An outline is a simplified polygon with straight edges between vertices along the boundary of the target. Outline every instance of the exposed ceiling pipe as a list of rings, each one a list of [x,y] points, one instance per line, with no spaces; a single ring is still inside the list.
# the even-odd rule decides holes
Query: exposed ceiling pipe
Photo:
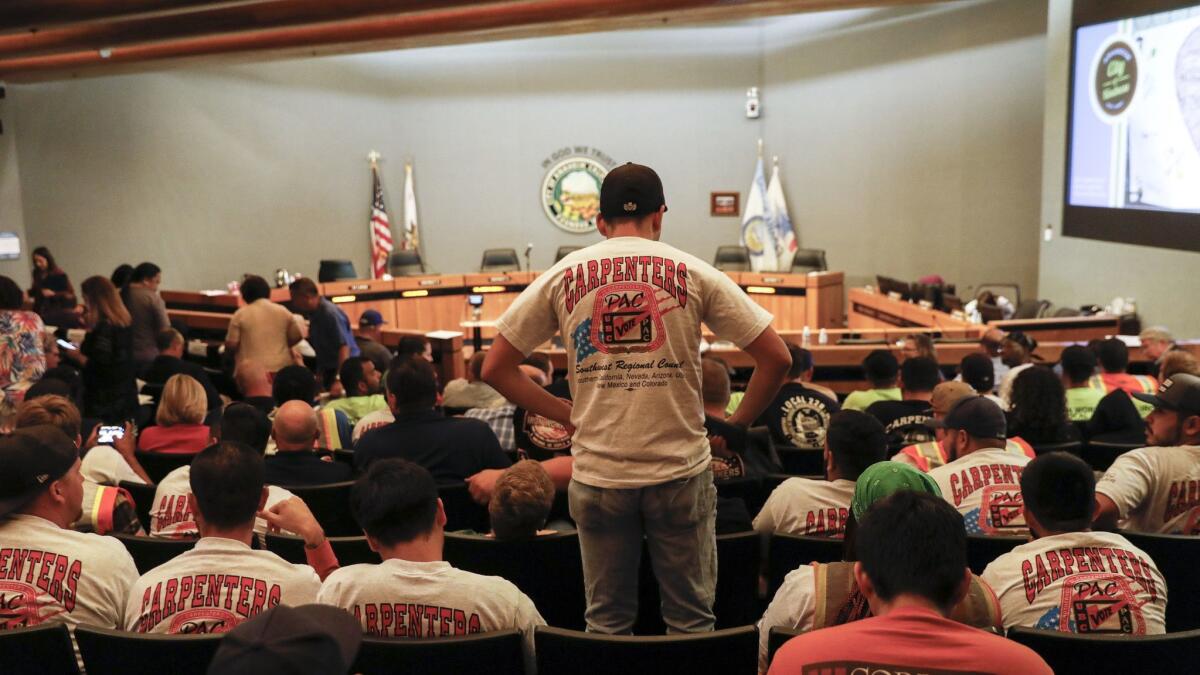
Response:
[[[0,60],[0,76],[7,76],[108,64],[137,62],[239,52],[293,48],[488,30],[523,25],[542,24],[569,20],[598,19],[718,6],[753,5],[756,0],[524,0],[510,3],[444,9],[413,14],[182,39],[158,44],[142,44],[119,48],[82,51],[44,56]],[[808,10],[812,4],[831,4],[795,0],[796,11]]]
[[[468,5],[495,4],[506,0],[478,0],[468,3],[458,0],[292,0],[275,0],[264,2],[260,0],[253,3],[155,17],[117,20],[109,22],[73,25],[31,32],[0,36],[0,55],[17,55],[26,56],[67,51],[109,49],[134,44],[222,33],[228,33],[349,20],[387,14],[412,13]]]
[[[3,0],[0,4],[0,31],[25,30],[40,30],[43,26],[60,25],[131,16],[194,10],[203,7],[238,5],[257,0]]]

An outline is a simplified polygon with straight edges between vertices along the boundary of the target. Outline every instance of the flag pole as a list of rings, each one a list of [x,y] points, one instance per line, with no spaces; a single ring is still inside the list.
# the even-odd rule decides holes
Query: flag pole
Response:
[[[763,156],[763,148],[764,146],[762,137],[757,140],[757,155],[760,160]]]

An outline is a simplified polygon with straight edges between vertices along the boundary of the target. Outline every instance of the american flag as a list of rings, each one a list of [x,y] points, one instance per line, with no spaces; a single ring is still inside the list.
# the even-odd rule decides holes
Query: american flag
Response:
[[[394,248],[389,218],[385,207],[381,182],[376,164],[372,164],[373,188],[373,198],[370,221],[371,251],[373,278],[380,279],[387,271],[389,257]]]

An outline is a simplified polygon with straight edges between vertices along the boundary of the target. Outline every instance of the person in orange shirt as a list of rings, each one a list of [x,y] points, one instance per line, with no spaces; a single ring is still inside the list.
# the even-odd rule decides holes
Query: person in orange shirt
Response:
[[[854,568],[855,581],[870,605],[874,617],[801,635],[787,642],[776,655],[768,675],[828,672],[960,672],[1035,675],[1052,673],[1045,661],[1030,649],[996,635],[949,620],[948,613],[967,593],[972,576],[967,566],[965,531],[961,515],[936,495],[907,490],[898,492],[872,506],[859,525],[855,542],[858,560]]]

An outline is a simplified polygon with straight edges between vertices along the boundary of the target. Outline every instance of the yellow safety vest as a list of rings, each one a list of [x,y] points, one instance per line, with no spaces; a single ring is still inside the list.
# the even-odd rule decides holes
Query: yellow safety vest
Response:
[[[921,471],[928,472],[932,469],[942,466],[948,462],[948,455],[939,440],[905,446],[899,453],[908,456]],[[1031,458],[1036,456],[1034,449],[1028,442],[1019,437],[1013,437],[1006,440],[1005,451],[1014,454],[1019,454]]]

